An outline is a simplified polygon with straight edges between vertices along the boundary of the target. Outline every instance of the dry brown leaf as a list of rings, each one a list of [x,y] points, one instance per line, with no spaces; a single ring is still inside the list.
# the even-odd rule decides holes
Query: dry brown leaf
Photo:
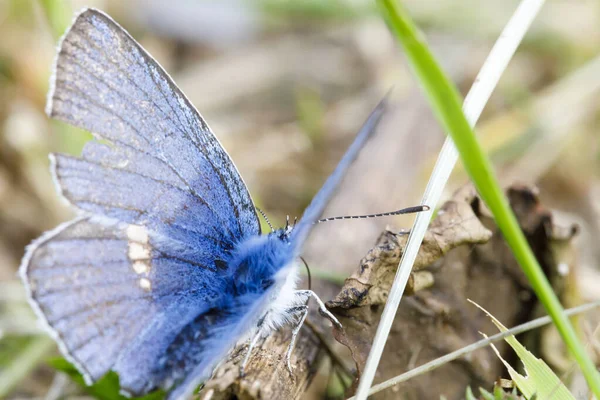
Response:
[[[445,203],[430,226],[425,236],[413,268],[413,272],[407,286],[407,293],[412,293],[429,286],[433,283],[432,274],[426,271],[420,271],[445,255],[451,250],[459,246],[485,243],[491,238],[492,232],[483,226],[481,222],[474,212],[470,202],[477,200],[473,188],[469,187],[455,194],[453,199]],[[358,270],[346,279],[344,286],[336,298],[327,304],[331,307],[339,307],[344,308],[360,306],[385,304],[397,268],[408,238],[407,234],[397,234],[388,229],[379,238],[375,247],[368,252],[361,262]]]
[[[460,190],[444,205],[431,225],[418,255],[407,292],[399,307],[375,380],[377,382],[396,376],[426,362],[463,347],[479,339],[479,331],[494,330],[484,316],[466,301],[472,299],[511,326],[528,320],[535,311],[537,302],[523,274],[482,202],[470,185]],[[395,234],[388,230],[381,235],[375,247],[370,251],[333,301],[328,303],[345,328],[335,332],[336,339],[349,348],[360,374],[365,364],[380,317],[407,238]],[[465,386],[487,386],[501,374],[502,366],[488,349],[481,349],[429,373],[406,382],[392,390],[385,391],[373,397],[396,399],[400,392],[405,399],[437,398],[441,395],[451,398],[463,397]],[[524,186],[513,186],[507,191],[511,204],[537,257],[546,271],[556,271],[557,263],[552,249],[557,241],[567,246],[573,230],[562,231],[553,225],[551,213],[540,204],[535,191]]]

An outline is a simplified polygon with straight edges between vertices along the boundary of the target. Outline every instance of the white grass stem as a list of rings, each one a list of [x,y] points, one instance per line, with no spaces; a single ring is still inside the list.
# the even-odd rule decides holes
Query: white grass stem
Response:
[[[414,262],[433,213],[441,197],[443,190],[458,159],[458,154],[454,144],[448,136],[437,160],[423,197],[421,204],[428,205],[430,210],[418,214],[408,239],[407,245],[400,263],[374,339],[373,344],[362,375],[356,395],[356,399],[363,400],[367,398],[373,380],[398,307],[405,289]],[[518,7],[496,42],[477,77],[463,104],[463,110],[470,125],[474,126],[498,81],[544,2],[544,0],[523,0]]]

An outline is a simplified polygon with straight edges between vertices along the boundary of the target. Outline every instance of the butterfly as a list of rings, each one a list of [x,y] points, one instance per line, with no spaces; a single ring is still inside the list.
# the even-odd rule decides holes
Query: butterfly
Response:
[[[158,388],[168,390],[170,399],[188,397],[239,340],[251,339],[244,365],[258,339],[285,323],[296,323],[287,356],[288,366],[294,339],[307,315],[307,300],[314,297],[322,313],[336,325],[340,324],[313,291],[295,289],[298,279],[297,262],[303,243],[356,156],[374,130],[384,110],[383,102],[375,109],[332,174],[305,211],[299,223],[262,235],[257,210],[237,169],[200,114],[161,67],[124,29],[100,10],[87,9],[78,14],[60,42],[46,108],[47,115],[93,133],[95,139],[86,144],[80,157],[58,154],[50,156],[51,168],[58,192],[79,211],[78,217],[44,234],[27,247],[20,271],[31,305],[68,360],[79,370],[89,385],[111,370],[118,373],[123,392],[140,396]]]

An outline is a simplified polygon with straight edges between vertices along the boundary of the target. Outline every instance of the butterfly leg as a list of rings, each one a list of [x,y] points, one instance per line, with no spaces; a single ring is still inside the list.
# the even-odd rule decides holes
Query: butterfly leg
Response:
[[[300,317],[297,324],[294,328],[292,332],[292,337],[286,353],[286,364],[288,369],[291,374],[292,372],[291,361],[291,357],[295,344],[297,337],[304,322],[308,314],[308,305],[303,305],[290,308],[285,312]]]
[[[325,306],[323,302],[316,293],[311,290],[298,290],[294,292],[300,303],[301,302],[305,302],[311,297],[316,301],[319,307],[320,313],[327,318],[335,325],[339,328],[343,328],[341,324],[337,319]]]
[[[258,330],[252,339],[249,345],[248,349],[241,366],[240,369],[240,377],[244,377],[245,375],[245,369],[250,357],[252,351],[261,335],[261,334],[260,330]]]
[[[262,327],[266,318],[269,313],[265,313],[258,321],[256,327],[256,331],[254,335],[249,344],[247,352],[240,368],[240,377],[245,377],[245,367],[246,367],[253,349],[256,345],[261,336],[262,332]]]

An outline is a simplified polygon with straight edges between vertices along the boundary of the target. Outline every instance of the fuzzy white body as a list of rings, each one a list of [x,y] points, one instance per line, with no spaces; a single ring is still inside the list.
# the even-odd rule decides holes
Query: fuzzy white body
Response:
[[[273,331],[289,323],[293,322],[294,315],[286,311],[299,304],[299,300],[296,294],[296,289],[299,278],[297,262],[293,262],[280,269],[275,277],[276,283],[268,290],[260,301],[253,306],[238,326],[237,331],[238,335],[233,335],[238,338],[231,344],[239,343],[252,338],[257,334],[264,336]],[[264,320],[259,325],[259,322],[264,316]]]
[[[276,283],[269,291],[266,297],[264,305],[267,311],[267,316],[264,322],[261,331],[267,333],[291,322],[294,318],[294,314],[290,314],[288,310],[298,305],[302,301],[296,294],[296,288],[299,280],[298,267],[297,263],[294,262],[283,267],[275,276]]]

